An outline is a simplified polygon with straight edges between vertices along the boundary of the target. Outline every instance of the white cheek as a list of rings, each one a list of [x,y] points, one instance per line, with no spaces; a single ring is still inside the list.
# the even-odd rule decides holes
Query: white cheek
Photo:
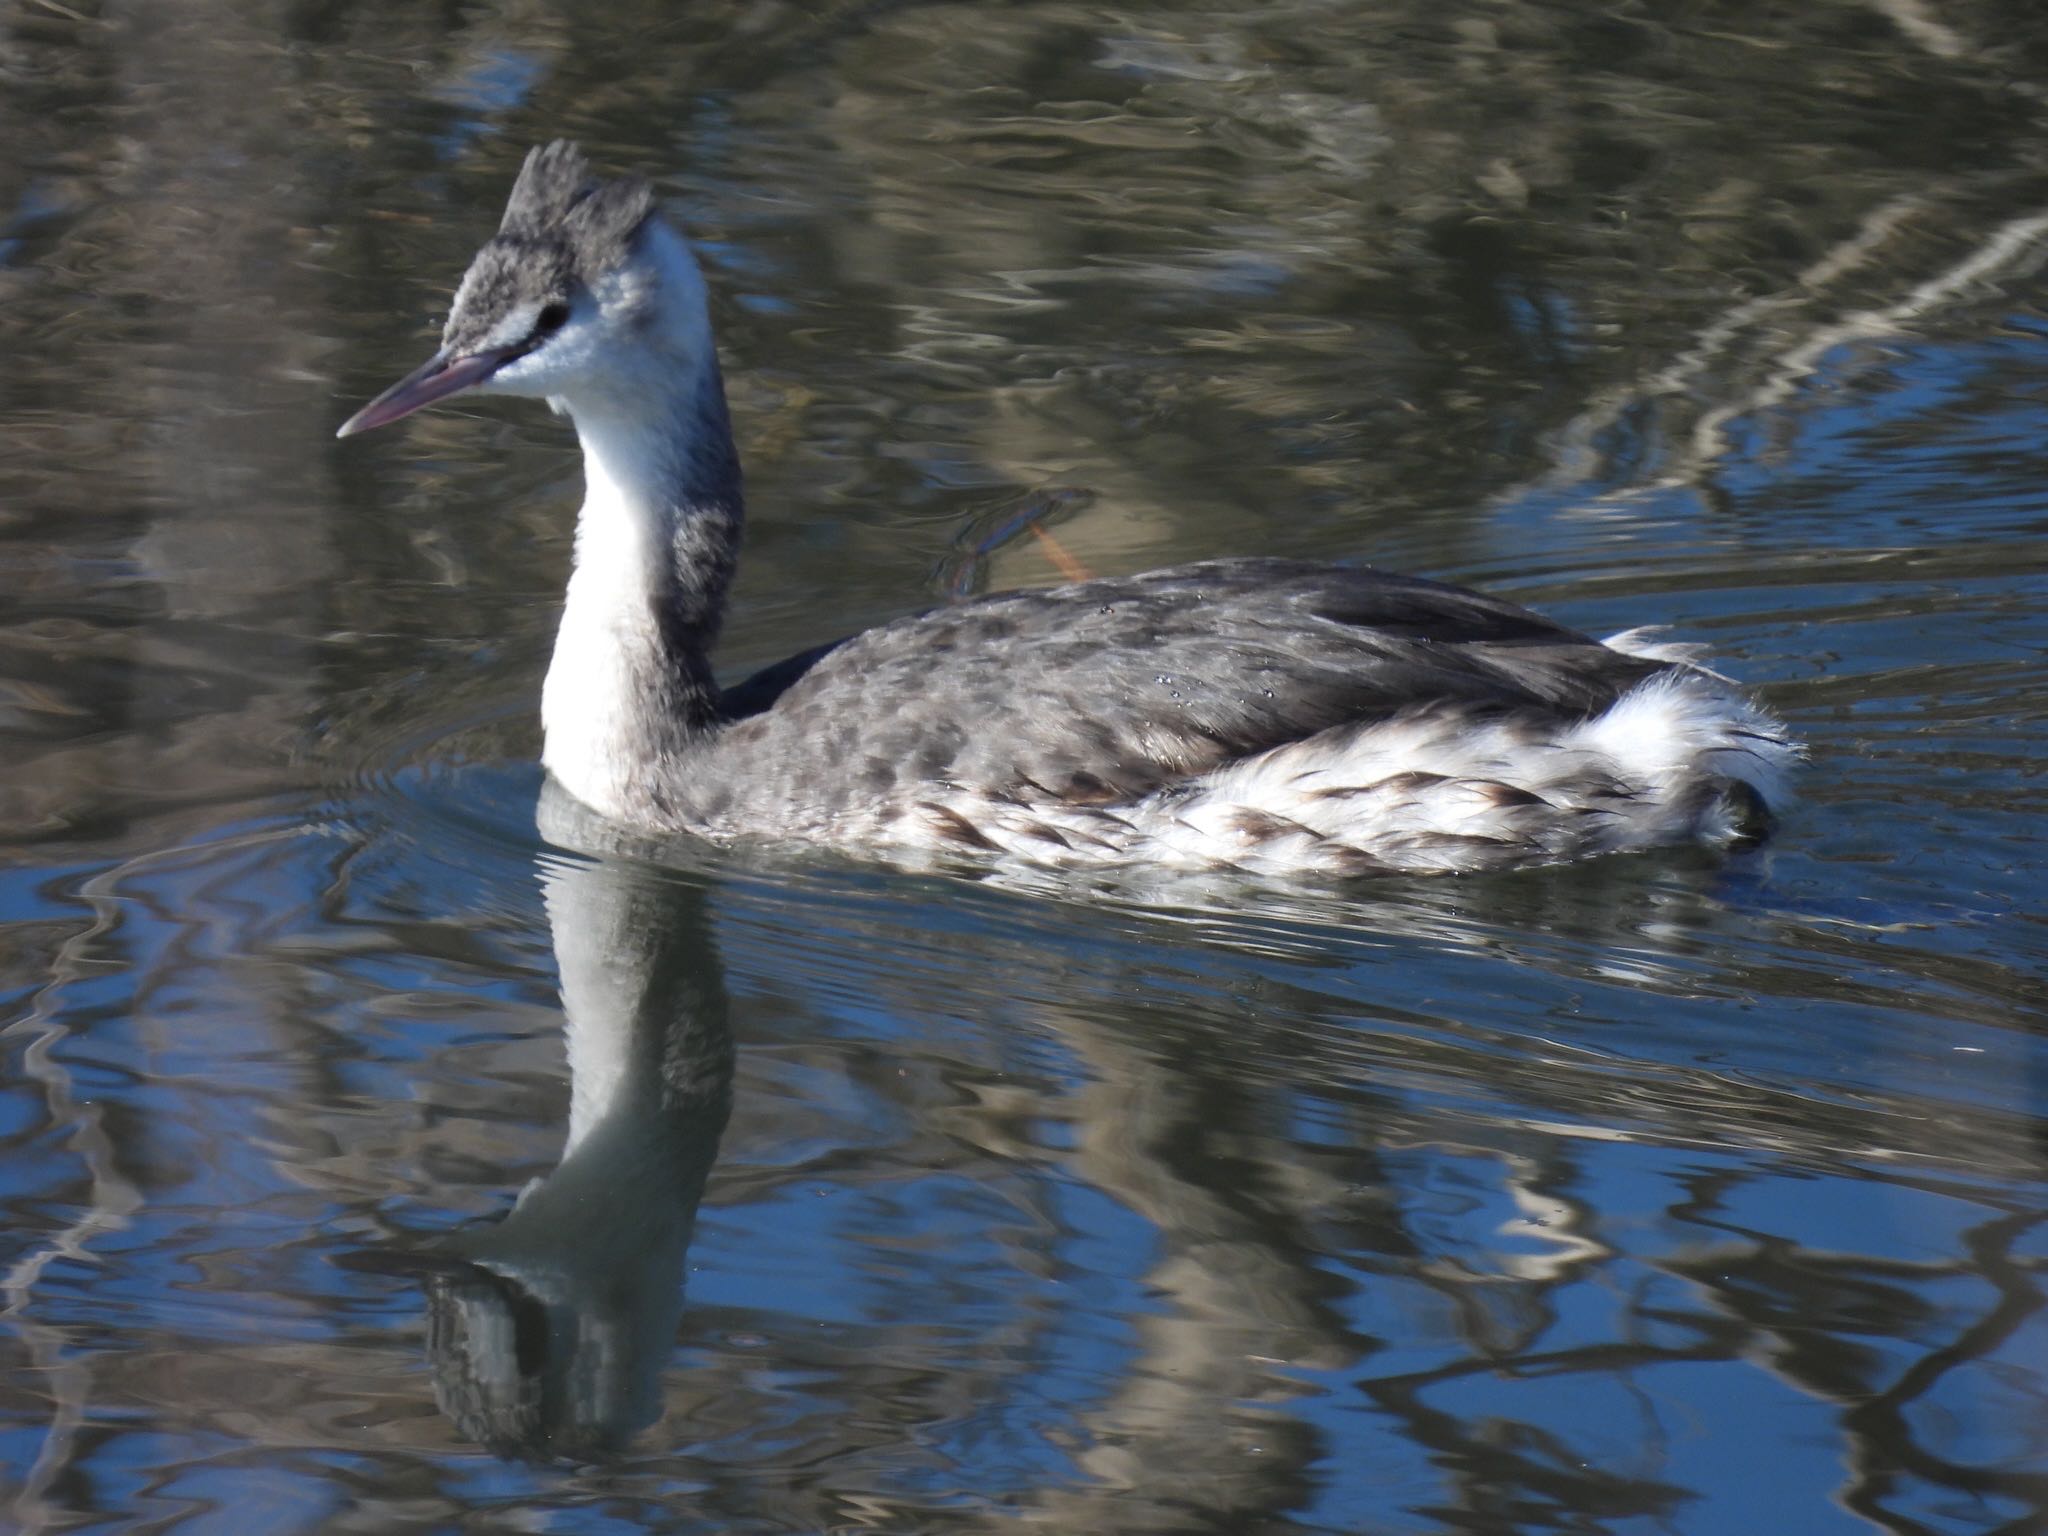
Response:
[[[480,387],[482,392],[523,397],[542,397],[559,392],[558,369],[539,352],[526,355],[496,370]]]
[[[574,393],[575,382],[590,375],[598,358],[593,329],[589,322],[572,322],[535,350],[497,370],[483,387],[489,392],[534,398]]]

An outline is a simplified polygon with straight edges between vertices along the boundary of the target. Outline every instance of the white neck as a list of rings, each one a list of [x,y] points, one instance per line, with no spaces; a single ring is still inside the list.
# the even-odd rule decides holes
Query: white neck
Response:
[[[737,550],[742,512],[738,473],[722,389],[694,266],[677,236],[670,252],[657,243],[653,254],[689,267],[657,274],[655,320],[629,328],[596,386],[557,399],[575,421],[584,456],[587,494],[576,525],[575,566],[542,702],[546,766],[574,796],[613,818],[645,821],[683,754],[717,727],[717,693],[708,664]],[[611,296],[631,319],[635,295]]]

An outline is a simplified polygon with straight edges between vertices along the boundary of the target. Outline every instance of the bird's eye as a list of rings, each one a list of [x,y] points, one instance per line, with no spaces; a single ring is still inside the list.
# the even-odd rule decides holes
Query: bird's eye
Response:
[[[554,302],[546,305],[538,313],[535,323],[537,333],[546,334],[560,329],[570,318],[571,311],[568,303]]]

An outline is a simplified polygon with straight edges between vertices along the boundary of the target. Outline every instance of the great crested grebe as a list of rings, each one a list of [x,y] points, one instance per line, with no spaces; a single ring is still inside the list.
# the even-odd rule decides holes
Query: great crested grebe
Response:
[[[544,764],[567,791],[608,818],[656,833],[805,840],[911,864],[951,858],[1071,869],[1142,866],[1272,872],[1475,871],[1691,841],[1736,845],[1759,837],[1799,751],[1778,722],[1719,676],[1624,635],[1604,644],[1502,600],[1421,579],[1356,568],[1257,558],[1220,560],[993,596],[902,619],[795,657],[723,690],[710,665],[743,523],[741,480],[699,267],[641,179],[597,180],[576,145],[560,140],[528,154],[497,233],[476,255],[456,294],[438,353],[343,424],[340,436],[372,429],[463,390],[545,398],[575,421],[587,473],[565,610],[543,692]]]

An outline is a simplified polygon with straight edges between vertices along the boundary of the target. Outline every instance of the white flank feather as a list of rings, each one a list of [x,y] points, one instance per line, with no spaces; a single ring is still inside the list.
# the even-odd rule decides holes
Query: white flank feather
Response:
[[[1801,754],[1780,723],[1712,674],[1688,667],[1651,677],[1595,718],[1560,728],[1554,716],[1487,716],[1456,705],[1420,708],[1377,723],[1336,728],[1274,749],[1120,808],[994,802],[980,796],[940,793],[878,815],[859,830],[903,855],[958,853],[958,827],[965,821],[1007,861],[1066,868],[1146,864],[1184,870],[1224,868],[1259,874],[1467,871],[1550,862],[1690,841],[1726,844],[1756,837]]]

